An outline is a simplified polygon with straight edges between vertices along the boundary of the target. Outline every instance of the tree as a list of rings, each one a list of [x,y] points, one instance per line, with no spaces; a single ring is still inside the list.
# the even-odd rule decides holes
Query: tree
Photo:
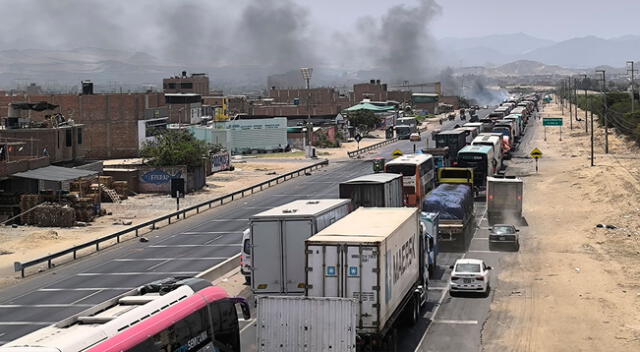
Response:
[[[189,167],[201,166],[203,162],[203,157],[207,157],[212,147],[204,142],[196,139],[189,131],[183,130],[167,130],[156,135],[155,140],[150,142],[145,143],[141,151],[141,156],[149,159],[149,164],[153,166],[166,166],[185,165]]]
[[[349,113],[348,118],[352,126],[353,126],[360,130],[364,130],[366,133],[370,130],[375,128],[379,122],[379,118],[371,110],[360,110],[353,112]]]

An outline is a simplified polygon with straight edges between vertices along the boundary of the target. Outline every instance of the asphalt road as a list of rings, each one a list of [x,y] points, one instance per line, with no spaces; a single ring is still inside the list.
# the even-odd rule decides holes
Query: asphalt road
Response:
[[[0,344],[10,341],[32,331],[63,319],[142,284],[169,276],[194,275],[223,261],[239,252],[241,245],[242,230],[246,229],[248,217],[256,213],[297,199],[328,198],[337,198],[339,183],[371,172],[371,163],[362,159],[332,164],[307,176],[297,178],[248,197],[163,228],[150,234],[148,242],[129,241],[73,262],[27,278],[18,284],[0,291]],[[405,153],[412,153],[414,146],[410,141],[401,141],[382,148],[373,154],[390,158],[394,150],[399,149]],[[446,129],[462,122],[452,120],[441,127]],[[415,143],[418,149],[424,146],[425,137],[422,142]],[[479,116],[487,113],[480,111]],[[428,131],[424,137],[430,136]]]

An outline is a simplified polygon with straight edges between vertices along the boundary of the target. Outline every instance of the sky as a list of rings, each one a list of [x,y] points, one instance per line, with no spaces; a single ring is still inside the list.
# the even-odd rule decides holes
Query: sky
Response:
[[[590,35],[608,38],[632,34],[640,34],[640,28],[637,24],[637,18],[640,13],[640,0],[609,0],[605,1],[587,0],[536,0],[532,1],[516,0],[436,0],[442,9],[441,14],[434,19],[431,31],[436,38],[451,37],[467,38],[487,35],[522,32],[536,37],[558,41]],[[297,2],[309,7],[314,21],[328,27],[341,28],[348,28],[353,25],[354,14],[373,16],[381,16],[390,6],[402,4],[413,5],[417,0],[298,0]]]

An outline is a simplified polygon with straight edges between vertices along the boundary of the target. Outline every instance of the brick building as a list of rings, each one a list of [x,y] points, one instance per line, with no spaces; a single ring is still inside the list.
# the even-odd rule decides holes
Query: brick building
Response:
[[[309,90],[305,89],[277,89],[273,88],[268,91],[268,98],[254,102],[250,107],[249,113],[253,115],[276,116],[307,116],[310,108],[311,116],[328,115],[336,115],[343,110],[351,106],[351,102],[348,96],[342,94],[334,88],[313,88]]]
[[[210,87],[210,83],[209,78],[206,73],[192,73],[191,76],[187,76],[187,71],[182,71],[181,75],[163,79],[163,89],[164,93],[191,93],[203,96],[209,95]]]
[[[58,112],[63,114],[66,119],[71,119],[77,124],[85,124],[81,131],[87,159],[101,159],[134,157],[138,155],[139,147],[139,121],[145,121],[145,110],[157,108],[165,106],[165,99],[163,93],[130,93],[128,94],[105,94],[87,95],[65,94],[44,95],[0,96],[0,107],[13,102],[38,102],[43,101],[60,106],[53,111],[29,111],[29,118],[34,121],[44,121],[48,119],[44,116]]]
[[[371,80],[367,83],[354,84],[353,88],[354,98],[355,105],[365,99],[368,99],[372,101],[385,101],[389,100],[388,92],[386,83],[381,83],[380,80]]]

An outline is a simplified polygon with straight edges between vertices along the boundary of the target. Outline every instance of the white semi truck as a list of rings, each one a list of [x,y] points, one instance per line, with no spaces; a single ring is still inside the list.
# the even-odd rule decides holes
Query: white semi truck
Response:
[[[303,295],[305,290],[305,240],[313,235],[347,215],[351,210],[351,201],[347,199],[322,199],[318,200],[301,200],[291,202],[255,215],[250,218],[249,234],[250,238],[250,265],[251,287],[254,294]]]
[[[419,208],[360,208],[306,240],[306,296],[354,298],[358,301],[357,316],[357,328],[358,342],[360,346],[377,345],[394,342],[389,333],[394,327],[400,316],[404,315],[404,321],[414,323],[419,319],[421,308],[426,303],[428,278],[425,237],[421,233]]]

